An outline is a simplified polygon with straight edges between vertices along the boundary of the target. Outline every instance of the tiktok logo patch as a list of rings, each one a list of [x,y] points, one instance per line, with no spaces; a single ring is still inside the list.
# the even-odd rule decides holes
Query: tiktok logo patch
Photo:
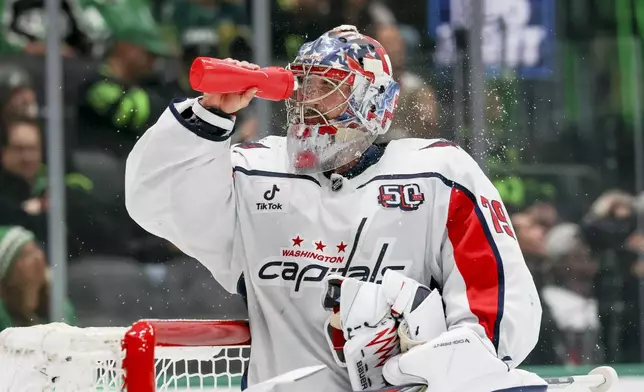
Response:
[[[254,204],[253,213],[265,213],[286,212],[289,205],[288,198],[288,184],[283,182],[279,183],[277,182],[259,181],[253,184],[258,195],[261,195],[261,199],[257,200]]]
[[[281,191],[275,183],[272,188],[264,193],[264,199],[268,201],[273,200],[277,192]]]

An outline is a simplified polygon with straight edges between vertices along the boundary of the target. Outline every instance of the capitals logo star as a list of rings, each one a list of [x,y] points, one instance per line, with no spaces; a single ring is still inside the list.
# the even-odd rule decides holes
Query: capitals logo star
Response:
[[[326,246],[326,245],[323,244],[322,241],[319,241],[315,243],[316,247],[316,250],[323,251]]]
[[[345,244],[342,242],[338,245],[335,246],[338,248],[338,253],[341,252],[345,252],[346,250],[347,244]]]
[[[300,238],[299,235],[297,237],[292,239],[293,243],[293,246],[301,246],[301,244],[303,241],[304,240]]]

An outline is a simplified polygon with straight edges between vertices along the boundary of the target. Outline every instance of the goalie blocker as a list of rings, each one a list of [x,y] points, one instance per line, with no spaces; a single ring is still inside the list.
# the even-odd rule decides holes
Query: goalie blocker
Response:
[[[404,386],[407,391],[423,390],[447,392],[499,392],[503,391],[544,392],[557,387],[566,387],[574,383],[596,388],[591,391],[607,391],[616,382],[617,376],[611,368],[600,368],[596,375],[566,379],[545,380],[533,373],[513,368],[497,357],[492,342],[480,337],[473,329],[460,327],[447,331],[442,299],[438,291],[432,290],[395,271],[389,270],[384,275],[382,285],[334,275],[327,278],[327,289],[322,305],[333,312],[328,323],[342,331],[345,342],[343,346],[346,365],[354,391],[373,390],[386,390],[392,386]]]

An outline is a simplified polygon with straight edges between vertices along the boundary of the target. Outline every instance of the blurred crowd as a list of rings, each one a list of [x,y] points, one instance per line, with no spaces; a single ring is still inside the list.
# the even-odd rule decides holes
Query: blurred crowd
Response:
[[[573,365],[624,362],[641,362],[642,289],[641,283],[644,276],[644,235],[637,231],[637,219],[644,214],[642,199],[620,190],[608,190],[596,199],[587,213],[578,223],[562,221],[556,208],[551,203],[537,202],[526,209],[515,213],[511,217],[517,237],[540,294],[544,311],[539,345],[527,359],[527,364],[542,364],[547,363]]]
[[[198,55],[252,60],[252,0],[63,0],[58,28],[63,41],[64,83],[65,179],[67,203],[67,243],[69,258],[69,300],[66,322],[86,326],[126,325],[142,317],[245,318],[243,301],[221,289],[201,265],[165,241],[145,233],[129,219],[123,205],[124,159],[139,136],[154,122],[173,97],[197,96],[186,80],[191,62]],[[583,31],[566,2],[560,2],[559,40],[566,43],[567,68],[550,79],[534,81],[511,75],[488,79],[486,90],[486,124],[487,167],[512,216],[518,240],[541,293],[544,310],[541,342],[527,362],[531,364],[579,364],[644,361],[641,342],[644,317],[644,236],[636,222],[644,216],[644,198],[635,192],[632,113],[618,107],[611,111],[605,104],[606,91],[577,92],[584,83],[562,84],[561,80],[576,71],[573,59],[610,54],[614,47],[606,43],[618,29],[597,18],[597,31]],[[48,21],[43,0],[0,0],[0,281],[0,328],[48,322],[49,274],[47,256],[48,194],[44,55]],[[433,61],[436,42],[428,31],[428,1],[413,1],[401,9],[393,0],[271,0],[272,65],[285,65],[302,43],[339,24],[353,24],[382,43],[390,55],[394,75],[401,85],[400,105],[393,127],[381,142],[403,137],[450,138],[469,148],[473,138],[467,118],[470,88],[467,73],[441,68]],[[262,137],[254,106],[238,116],[235,143]],[[562,95],[574,101],[570,94],[603,109],[581,115],[559,108]],[[616,67],[600,65],[584,73],[590,84],[610,83]],[[274,103],[269,133],[282,134],[283,111]],[[457,46],[464,46],[461,32],[455,31]],[[592,7],[594,0],[579,0]],[[602,12],[584,8],[585,13]]]

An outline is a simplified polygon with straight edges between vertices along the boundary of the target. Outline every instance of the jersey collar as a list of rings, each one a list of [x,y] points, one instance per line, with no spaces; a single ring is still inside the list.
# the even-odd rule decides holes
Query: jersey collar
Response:
[[[386,145],[373,144],[363,153],[360,159],[356,165],[352,167],[349,171],[343,174],[346,179],[350,179],[356,177],[364,172],[368,168],[378,162],[383,155],[386,147]],[[328,178],[330,178],[332,171],[324,172],[324,175]]]

